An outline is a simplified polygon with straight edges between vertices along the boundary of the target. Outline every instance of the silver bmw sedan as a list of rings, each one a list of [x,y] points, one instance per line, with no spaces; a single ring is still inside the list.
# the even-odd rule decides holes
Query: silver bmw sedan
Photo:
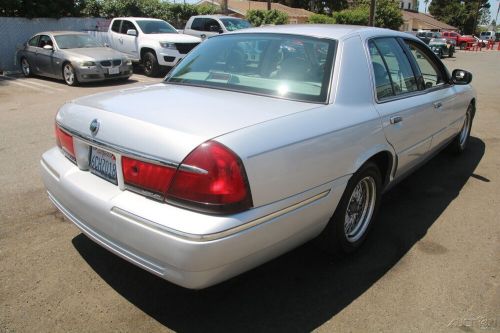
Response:
[[[81,82],[97,81],[111,79],[120,79],[127,80],[133,73],[131,60],[124,54],[101,44],[91,36],[85,33],[67,31],[63,32],[42,32],[29,39],[17,53],[17,59],[25,76],[36,75],[45,76],[64,80],[68,85],[73,86]]]
[[[368,27],[333,25],[291,25],[259,28],[219,35],[209,39],[191,52],[171,71],[162,83],[80,98],[62,106],[56,117],[56,146],[43,154],[41,161],[43,179],[50,199],[85,235],[110,251],[140,267],[178,285],[198,289],[213,285],[254,267],[314,238],[329,252],[346,255],[359,248],[368,235],[382,198],[381,194],[445,147],[456,154],[466,151],[476,107],[476,95],[471,85],[472,74],[459,68],[450,74],[437,56],[419,39],[405,33]]]

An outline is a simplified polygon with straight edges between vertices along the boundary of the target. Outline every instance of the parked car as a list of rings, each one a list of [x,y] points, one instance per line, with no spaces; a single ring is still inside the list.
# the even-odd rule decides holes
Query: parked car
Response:
[[[452,39],[456,41],[456,45],[458,45],[462,50],[465,49],[468,43],[476,43],[478,39],[474,36],[470,35],[460,35],[459,33],[452,31],[445,31],[440,33],[443,35],[441,36],[448,39]]]
[[[445,55],[450,58],[454,56],[453,55],[455,51],[455,40],[451,39],[441,38],[434,38],[430,40],[429,45],[430,49],[440,58],[443,58]]]
[[[495,31],[485,31],[480,33],[479,39],[486,43],[488,43],[488,41],[496,41],[496,38]]]
[[[184,33],[190,35],[202,38],[203,39],[219,34],[252,27],[251,25],[247,20],[239,18],[219,15],[200,15],[196,16],[193,16],[188,20],[184,29]]]
[[[417,32],[416,36],[426,44],[429,44],[430,40],[434,38],[441,38],[441,34],[439,32],[425,31],[420,31],[422,32]]]
[[[106,47],[87,34],[71,31],[60,31],[58,32],[41,32],[32,37],[17,51],[16,58],[20,65],[23,73],[26,77],[33,75],[40,75],[64,80],[68,85],[73,86],[81,82],[97,81],[111,79],[128,79],[133,73],[131,60],[124,54]]]
[[[134,61],[141,62],[144,66],[144,73],[148,76],[156,76],[161,72],[162,68],[171,68],[189,52],[201,42],[200,38],[179,33],[174,27],[167,22],[163,20],[149,18],[127,17],[120,17],[112,20],[109,28],[108,35],[111,46],[115,49],[125,53]]]
[[[327,251],[348,254],[359,248],[367,236],[379,207],[382,193],[446,146],[458,154],[466,149],[475,112],[476,96],[470,85],[472,75],[464,70],[454,70],[450,75],[441,61],[419,39],[401,32],[370,27],[314,25],[285,25],[259,28],[218,35],[208,39],[187,55],[166,77],[163,83],[79,98],[61,107],[56,117],[57,146],[44,153],[41,162],[43,179],[50,199],[88,237],[115,254],[150,272],[181,286],[198,289],[218,283],[258,265],[316,237]],[[246,55],[253,50],[262,55],[255,58]]]

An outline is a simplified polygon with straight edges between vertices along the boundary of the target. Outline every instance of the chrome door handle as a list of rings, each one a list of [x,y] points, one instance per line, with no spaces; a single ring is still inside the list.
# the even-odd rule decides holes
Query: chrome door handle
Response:
[[[435,102],[437,103],[433,103],[434,108],[437,109],[441,108],[442,107],[442,103],[440,102]]]
[[[390,122],[391,124],[395,124],[401,122],[402,122],[403,118],[400,116],[395,116],[390,118]]]

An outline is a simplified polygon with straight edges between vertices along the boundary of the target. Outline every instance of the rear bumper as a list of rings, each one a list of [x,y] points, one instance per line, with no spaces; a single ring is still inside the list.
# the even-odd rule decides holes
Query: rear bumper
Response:
[[[343,178],[298,195],[270,205],[253,209],[247,212],[225,217],[205,215],[151,200],[137,194],[122,190],[110,183],[80,169],[64,157],[55,147],[44,154],[41,161],[42,176],[50,198],[57,208],[87,236],[105,248],[140,267],[178,285],[193,289],[200,289],[218,283],[267,261],[313,238],[320,233],[327,223],[343,192],[347,179]]]

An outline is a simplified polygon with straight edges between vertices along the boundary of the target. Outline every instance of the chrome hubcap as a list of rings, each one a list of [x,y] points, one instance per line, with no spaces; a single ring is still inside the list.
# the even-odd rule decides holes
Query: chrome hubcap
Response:
[[[462,148],[465,146],[467,140],[471,122],[471,116],[469,111],[467,111],[465,121],[459,136],[459,143]]]
[[[65,81],[69,84],[73,84],[74,80],[74,72],[72,68],[68,65],[67,64],[64,68],[64,75]]]
[[[145,67],[146,71],[150,72],[152,69],[152,62],[150,61],[146,61],[145,63]]]
[[[29,75],[30,71],[30,67],[28,61],[25,59],[23,59],[22,62],[22,68],[23,72],[25,75]]]
[[[376,198],[376,186],[375,181],[372,177],[368,176],[359,181],[352,193],[347,206],[347,210],[345,215],[344,228],[345,236],[349,242],[354,242],[358,240],[362,237],[368,226],[372,217],[375,206]]]

